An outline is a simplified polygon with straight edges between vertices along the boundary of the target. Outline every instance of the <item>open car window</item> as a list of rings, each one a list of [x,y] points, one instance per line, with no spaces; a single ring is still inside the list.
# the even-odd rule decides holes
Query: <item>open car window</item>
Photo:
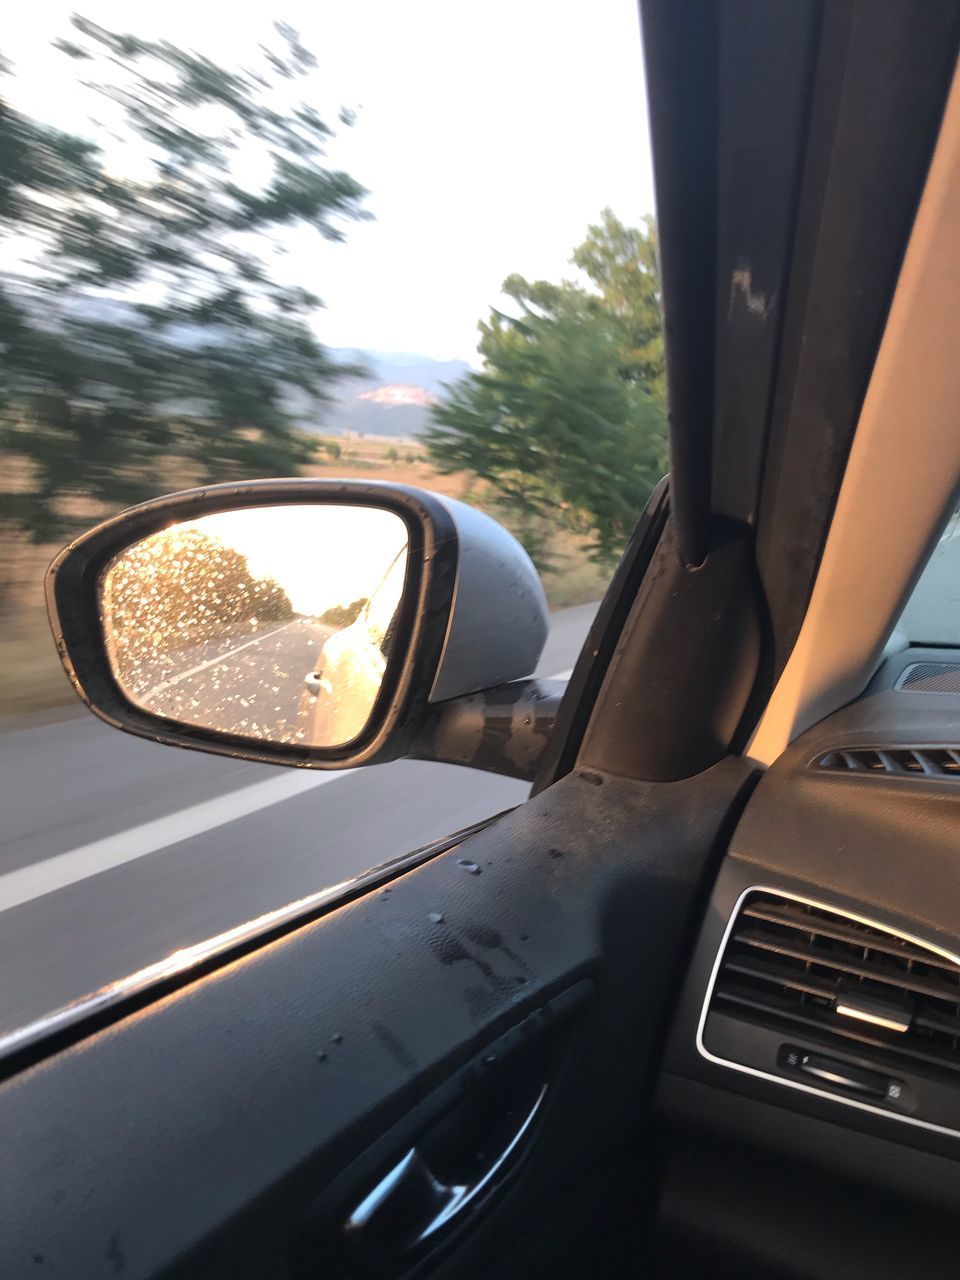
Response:
[[[474,505],[505,525],[531,556],[546,588],[552,624],[537,676],[569,675],[636,517],[666,466],[666,439],[655,225],[638,18],[633,0],[603,6],[497,3],[482,15],[433,3],[251,6],[227,24],[196,6],[89,1],[74,19],[66,2],[24,11],[0,42],[0,153],[19,156],[0,215],[0,304],[5,318],[0,436],[0,962],[25,977],[0,991],[0,1043],[77,1003],[138,984],[302,904],[345,893],[358,876],[524,801],[530,781],[424,760],[400,760],[360,775],[272,769],[243,759],[179,752],[115,733],[81,710],[61,667],[43,607],[42,574],[63,543],[129,505],[193,487],[274,477],[409,485]],[[113,677],[166,722],[286,742],[355,740],[391,668],[405,561],[355,574],[357,531],[304,522],[247,525],[233,512],[170,531],[105,572],[102,607],[130,642],[113,649]],[[490,95],[491,75],[519,90]]]

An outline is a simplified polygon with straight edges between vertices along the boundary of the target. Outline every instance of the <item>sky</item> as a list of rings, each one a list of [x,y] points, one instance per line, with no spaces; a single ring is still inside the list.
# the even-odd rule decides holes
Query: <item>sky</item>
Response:
[[[498,300],[500,284],[510,273],[555,280],[573,276],[569,254],[606,205],[629,224],[654,208],[640,39],[635,0],[404,0],[294,0],[227,7],[182,0],[86,0],[38,0],[19,9],[15,31],[5,33],[0,49],[13,63],[17,79],[3,86],[20,108],[61,127],[77,129],[88,102],[71,78],[74,64],[48,48],[51,39],[67,32],[72,9],[110,28],[168,40],[207,54],[225,65],[251,65],[276,19],[293,25],[320,62],[304,92],[332,124],[341,104],[357,111],[355,127],[340,130],[330,149],[330,166],[344,168],[371,191],[366,205],[376,220],[347,226],[347,243],[332,246],[313,235],[291,238],[283,271],[325,300],[315,326],[322,341],[334,346],[476,361],[476,324]]]
[[[215,537],[245,556],[254,575],[272,578],[284,588],[296,613],[319,615],[332,605],[346,605],[360,597],[372,597],[396,557],[407,545],[406,526],[400,517],[389,511],[369,507],[306,505],[295,504],[227,511],[183,524]]]

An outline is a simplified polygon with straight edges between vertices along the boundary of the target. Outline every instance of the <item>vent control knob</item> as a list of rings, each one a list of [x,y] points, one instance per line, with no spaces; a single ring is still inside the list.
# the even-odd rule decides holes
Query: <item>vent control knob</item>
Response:
[[[815,1078],[819,1082],[848,1092],[879,1099],[886,1099],[890,1081],[881,1074],[870,1071],[790,1045],[782,1045],[778,1057],[779,1065],[799,1074]]]

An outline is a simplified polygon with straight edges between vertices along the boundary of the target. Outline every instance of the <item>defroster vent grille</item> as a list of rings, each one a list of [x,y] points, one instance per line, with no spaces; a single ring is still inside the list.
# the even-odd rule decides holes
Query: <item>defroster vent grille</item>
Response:
[[[896,685],[897,689],[915,692],[960,694],[960,663],[915,663],[908,667],[901,675]]]
[[[949,778],[960,778],[960,746],[899,746],[879,748],[839,748],[820,755],[815,762],[817,768],[838,773],[925,777],[940,779]]]

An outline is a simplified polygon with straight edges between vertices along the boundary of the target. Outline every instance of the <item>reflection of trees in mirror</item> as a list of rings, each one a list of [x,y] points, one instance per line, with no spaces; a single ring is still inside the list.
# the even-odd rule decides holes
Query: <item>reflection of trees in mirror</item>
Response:
[[[368,597],[361,597],[344,606],[338,605],[329,608],[321,615],[320,622],[333,627],[343,628],[353,623],[359,616],[364,607],[368,604]]]
[[[140,696],[184,668],[184,651],[194,645],[209,653],[211,645],[236,643],[239,627],[290,620],[294,614],[288,595],[273,579],[252,575],[246,557],[217,539],[194,528],[177,527],[157,534],[134,545],[116,559],[105,575],[103,599],[111,656],[119,682],[132,696]]]

